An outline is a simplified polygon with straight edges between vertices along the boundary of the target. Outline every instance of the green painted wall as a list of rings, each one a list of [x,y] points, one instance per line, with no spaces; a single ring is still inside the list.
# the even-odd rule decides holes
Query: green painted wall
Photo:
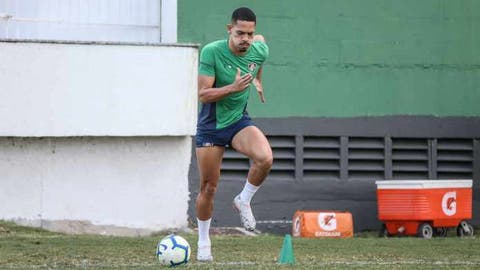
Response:
[[[247,5],[257,13],[257,32],[265,36],[270,47],[270,56],[264,68],[264,85],[267,103],[262,105],[253,94],[248,109],[253,117],[287,117],[291,116],[324,117],[378,116],[395,115],[476,116],[480,116],[480,0],[251,0],[247,1],[193,0],[178,0],[178,41],[205,44],[211,41],[227,37],[226,26],[234,8]]]

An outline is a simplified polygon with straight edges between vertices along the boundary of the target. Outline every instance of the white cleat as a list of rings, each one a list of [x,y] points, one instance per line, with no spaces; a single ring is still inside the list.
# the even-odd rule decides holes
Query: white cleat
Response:
[[[254,217],[249,203],[241,201],[240,196],[238,195],[234,198],[233,202],[233,206],[239,213],[241,222],[244,228],[248,231],[254,231],[256,226],[256,221]]]
[[[200,262],[209,262],[213,261],[213,257],[211,253],[211,245],[198,245],[197,254],[197,261]]]

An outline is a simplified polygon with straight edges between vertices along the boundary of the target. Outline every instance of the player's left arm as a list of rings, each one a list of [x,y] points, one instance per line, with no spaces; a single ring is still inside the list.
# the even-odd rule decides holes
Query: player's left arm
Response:
[[[263,66],[261,66],[258,71],[257,74],[257,76],[253,79],[252,83],[253,83],[256,89],[262,103],[265,103],[265,97],[264,97],[262,81],[261,79],[263,70]]]
[[[256,76],[252,81],[256,89],[262,103],[265,103],[265,99],[263,91],[262,79],[263,65],[259,68],[259,69]],[[258,34],[253,37],[253,42],[258,41],[265,43],[266,43],[265,39],[263,35],[258,35]]]

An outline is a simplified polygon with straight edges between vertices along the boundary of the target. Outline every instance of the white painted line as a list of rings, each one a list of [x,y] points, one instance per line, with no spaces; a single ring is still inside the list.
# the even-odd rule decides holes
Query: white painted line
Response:
[[[259,220],[255,223],[260,224],[291,224],[292,222],[292,220]]]
[[[250,236],[259,236],[257,235],[261,233],[261,232],[257,230],[256,230],[253,232],[245,230],[243,227],[234,227],[234,229],[245,235]]]

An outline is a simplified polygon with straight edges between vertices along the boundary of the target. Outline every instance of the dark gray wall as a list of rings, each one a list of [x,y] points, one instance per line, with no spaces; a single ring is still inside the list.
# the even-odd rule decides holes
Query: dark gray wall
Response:
[[[253,199],[252,206],[258,221],[290,221],[295,211],[300,209],[347,210],[353,214],[355,231],[378,229],[381,223],[377,220],[375,180],[392,179],[452,179],[469,178],[473,179],[474,198],[473,203],[473,224],[480,224],[480,143],[480,117],[444,117],[393,116],[391,117],[345,118],[311,118],[255,119],[256,124],[267,134],[272,145],[275,160],[271,175]],[[230,150],[226,154],[222,168],[222,175],[216,195],[213,226],[240,226],[237,214],[232,210],[231,201],[243,186],[249,162]],[[189,174],[191,197],[189,215],[195,222],[194,202],[198,191],[198,172],[194,154]],[[258,228],[263,231],[282,233],[289,232],[291,225],[287,223],[259,223]],[[309,155],[330,156],[322,159],[311,159]],[[320,151],[312,154],[311,150]]]

